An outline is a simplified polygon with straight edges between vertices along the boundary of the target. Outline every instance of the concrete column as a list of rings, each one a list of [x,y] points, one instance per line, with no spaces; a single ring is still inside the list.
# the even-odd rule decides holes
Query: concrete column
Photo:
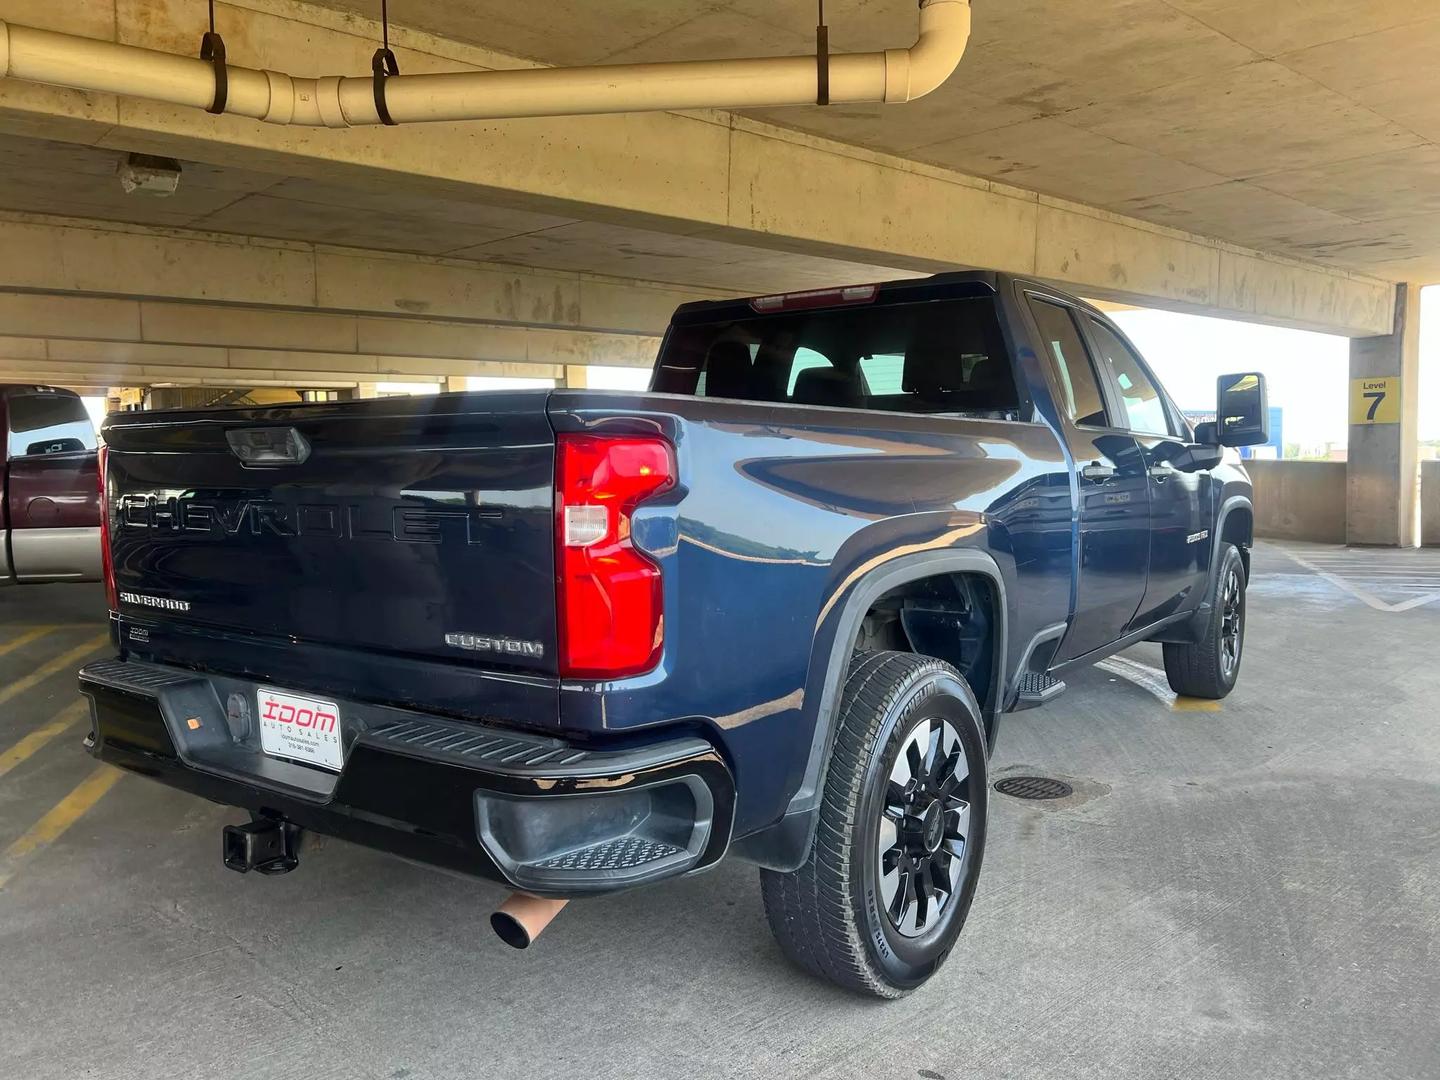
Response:
[[[579,365],[566,365],[563,369],[563,377],[557,381],[557,385],[566,388],[577,389],[587,387],[587,366]]]
[[[1420,542],[1421,546],[1440,547],[1440,459],[1421,462],[1421,531]]]
[[[468,377],[464,376],[446,376],[445,381],[442,388],[442,392],[464,392],[468,390]]]
[[[1354,424],[1353,409],[1349,437],[1346,508],[1347,543],[1409,547],[1415,544],[1418,448],[1419,289],[1415,284],[1397,285],[1394,330],[1390,335],[1351,339],[1350,380],[1388,377],[1399,390],[1399,422]]]

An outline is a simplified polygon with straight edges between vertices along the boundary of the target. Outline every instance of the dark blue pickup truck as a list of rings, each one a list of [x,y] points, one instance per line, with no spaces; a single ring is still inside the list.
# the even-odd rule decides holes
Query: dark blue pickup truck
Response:
[[[886,284],[684,306],[673,317],[647,393],[528,390],[273,408],[127,414],[105,425],[105,552],[115,658],[86,666],[79,680],[93,707],[92,753],[113,764],[250,813],[222,838],[226,865],[270,874],[294,868],[305,829],[506,884],[518,893],[495,927],[521,946],[565,900],[701,871],[728,854],[761,866],[766,914],[783,949],[808,970],[860,991],[894,998],[924,982],[950,952],[972,901],[987,819],[987,757],[1004,714],[1053,699],[1065,672],[1141,641],[1160,641],[1175,691],[1218,699],[1233,688],[1241,659],[1252,521],[1250,482],[1222,448],[1265,441],[1265,384],[1253,373],[1222,378],[1215,422],[1192,429],[1121,332],[1098,310],[1040,283],[975,271]]]

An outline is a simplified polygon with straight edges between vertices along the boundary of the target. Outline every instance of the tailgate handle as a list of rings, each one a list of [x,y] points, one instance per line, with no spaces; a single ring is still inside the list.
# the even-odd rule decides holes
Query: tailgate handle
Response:
[[[226,432],[226,439],[232,451],[240,460],[245,467],[262,468],[301,464],[309,458],[310,444],[299,431],[293,428],[272,428],[233,429]]]

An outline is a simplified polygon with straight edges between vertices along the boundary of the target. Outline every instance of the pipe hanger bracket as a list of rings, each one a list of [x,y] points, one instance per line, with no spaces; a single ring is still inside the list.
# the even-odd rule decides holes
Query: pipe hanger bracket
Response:
[[[816,31],[817,91],[816,105],[825,106],[830,105],[830,58],[828,30],[824,17],[824,0],[819,0],[819,16]]]
[[[199,54],[200,59],[210,63],[214,70],[215,89],[212,104],[206,108],[207,112],[218,116],[225,112],[228,99],[228,72],[226,60],[226,51],[222,36],[213,29],[203,34]]]
[[[386,79],[399,74],[398,61],[393,51],[386,46],[376,50],[372,60],[374,99],[377,114],[382,124],[389,126],[397,126],[397,122],[390,115],[386,101],[385,88]]]

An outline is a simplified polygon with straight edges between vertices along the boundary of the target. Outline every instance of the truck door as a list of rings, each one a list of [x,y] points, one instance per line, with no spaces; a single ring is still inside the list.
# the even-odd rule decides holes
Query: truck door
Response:
[[[12,390],[5,395],[3,416],[8,474],[2,471],[4,510],[0,517],[9,534],[0,536],[0,544],[8,547],[0,557],[0,577],[10,576],[18,581],[99,580],[101,574],[96,446],[95,431],[83,404],[73,393],[37,387]]]
[[[1078,562],[1071,625],[1056,654],[1056,661],[1070,660],[1121,638],[1132,622],[1145,593],[1150,554],[1147,469],[1136,440],[1107,402],[1096,366],[1082,338],[1076,309],[1059,298],[1033,291],[1026,296],[1049,366],[1064,433],[1078,471]]]
[[[1150,566],[1147,590],[1133,621],[1136,628],[1151,624],[1175,612],[1193,607],[1208,577],[1212,539],[1209,534],[1210,482],[1209,472],[1181,472],[1169,463],[1189,445],[1188,433],[1137,352],[1111,327],[1090,315],[1084,321],[1097,359],[1119,408],[1126,416],[1125,425],[1136,438],[1148,476],[1150,519]]]

